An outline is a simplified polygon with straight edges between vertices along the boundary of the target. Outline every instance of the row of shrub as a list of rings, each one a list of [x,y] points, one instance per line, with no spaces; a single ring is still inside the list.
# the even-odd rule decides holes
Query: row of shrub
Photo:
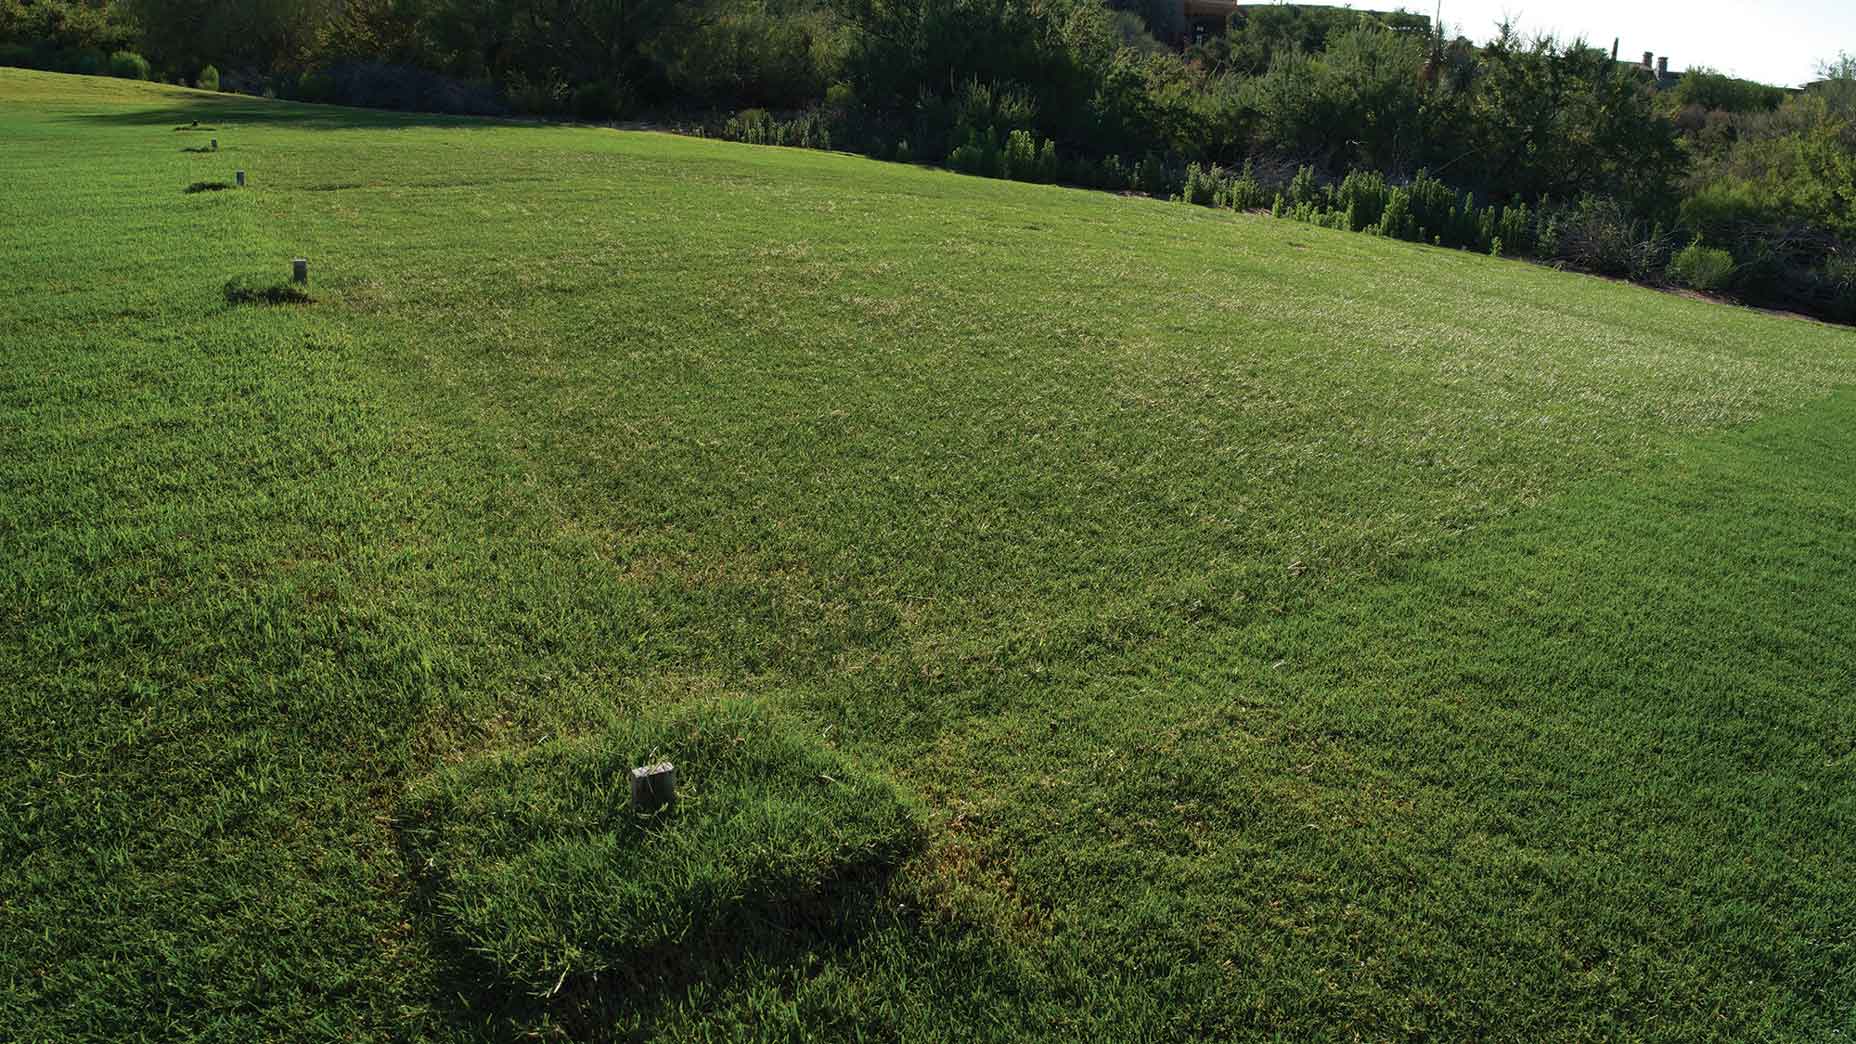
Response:
[[[37,46],[21,43],[0,43],[0,66],[90,75],[106,75],[129,79],[146,80],[153,78],[150,63],[138,53],[122,49],[111,53],[92,47],[58,48],[41,44]]]
[[[1396,184],[1377,171],[1353,171],[1340,181],[1321,184],[1313,167],[1302,165],[1285,185],[1273,185],[1260,178],[1250,162],[1237,175],[1215,166],[1189,165],[1181,196],[1184,202],[1241,210],[1267,210],[1275,216],[1291,218],[1336,229],[1443,246],[1499,253],[1525,253],[1534,249],[1534,214],[1525,203],[1479,205],[1471,192],[1460,192],[1422,170],[1407,184]]]
[[[817,109],[790,119],[779,119],[763,109],[749,109],[730,117],[720,128],[718,136],[731,140],[752,144],[829,150],[834,147],[830,124]]]
[[[1233,179],[1218,171],[1189,171],[1186,201],[1251,209],[1268,196],[1271,214],[1340,230],[1531,259],[1653,286],[1682,288],[1792,309],[1844,322],[1856,321],[1856,264],[1836,238],[1795,228],[1744,228],[1732,248],[1710,244],[1699,230],[1673,230],[1640,218],[1615,198],[1589,194],[1568,205],[1551,202],[1478,205],[1470,193],[1459,193],[1422,171],[1406,185],[1393,185],[1379,173],[1354,171],[1338,182],[1318,186],[1312,168],[1303,167],[1287,186],[1272,191],[1247,171]]]
[[[747,110],[707,129],[713,135],[746,143],[828,149],[840,147],[902,162],[935,161],[961,173],[1030,182],[1052,182],[1171,198],[1190,204],[1258,213],[1344,231],[1538,261],[1655,286],[1681,288],[1793,309],[1841,321],[1856,321],[1856,259],[1846,260],[1841,242],[1797,229],[1745,228],[1734,242],[1715,245],[1694,229],[1671,229],[1642,219],[1616,198],[1589,194],[1572,203],[1480,200],[1423,170],[1402,183],[1375,171],[1355,170],[1338,179],[1324,179],[1312,165],[1259,167],[1253,160],[1234,170],[1214,164],[1171,165],[1152,152],[1136,160],[1062,153],[1053,139],[1040,139],[1028,130],[963,127],[953,148],[943,156],[921,155],[905,137],[888,147],[879,139],[860,140],[830,110],[820,108],[780,117],[763,110]]]
[[[1301,7],[1252,7],[1183,58],[1154,42],[1139,17],[1114,16],[1096,0],[946,0],[924,5],[712,0],[625,6],[625,31],[601,36],[543,3],[252,5],[192,0],[0,0],[0,61],[73,71],[160,78],[286,98],[392,109],[604,120],[640,115],[679,123],[701,119],[711,133],[754,143],[845,149],[994,177],[1066,183],[1271,213],[1351,231],[1538,259],[1649,282],[1671,282],[1839,318],[1850,313],[1845,244],[1856,234],[1856,59],[1827,68],[1825,82],[1797,96],[1703,72],[1666,91],[1592,48],[1523,37],[1507,26],[1487,45],[1429,36],[1421,21]],[[1448,167],[1453,184],[1422,172]],[[222,82],[204,55],[228,69]]]
[[[0,43],[0,66],[145,81],[158,79],[150,62],[136,51],[118,50],[107,54],[98,48],[58,48],[17,43]],[[206,65],[192,78],[174,77],[167,81],[212,90],[220,90],[220,73],[213,65]]]
[[[1151,152],[1134,161],[1113,155],[1096,159],[1079,152],[1061,153],[1055,139],[1040,137],[1024,127],[959,119],[952,133],[937,133],[931,121],[916,120],[913,137],[890,124],[862,121],[851,99],[779,116],[762,109],[751,109],[698,125],[699,134],[752,144],[853,151],[889,161],[934,163],[974,176],[1039,183],[1063,183],[1077,186],[1164,196],[1178,191],[1186,172]]]
[[[384,62],[341,62],[295,75],[274,77],[267,89],[276,96],[300,101],[394,110],[466,115],[503,115],[511,110],[502,93],[489,83],[460,80],[423,69]]]

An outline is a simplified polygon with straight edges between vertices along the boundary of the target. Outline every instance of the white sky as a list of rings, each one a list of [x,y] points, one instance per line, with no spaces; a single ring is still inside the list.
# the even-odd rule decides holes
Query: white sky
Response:
[[[1818,65],[1845,51],[1856,55],[1856,0],[1780,0],[1776,2],[1733,2],[1721,0],[1443,0],[1442,17],[1451,30],[1481,43],[1493,36],[1504,15],[1510,16],[1527,32],[1551,32],[1564,38],[1583,35],[1594,45],[1608,50],[1614,38],[1621,38],[1619,57],[1628,60],[1640,59],[1645,50],[1669,56],[1672,71],[1703,64],[1738,76],[1789,87],[1815,79]],[[1436,0],[1402,0],[1402,6],[1419,13],[1436,14]],[[1356,2],[1354,7],[1386,9],[1401,4]]]

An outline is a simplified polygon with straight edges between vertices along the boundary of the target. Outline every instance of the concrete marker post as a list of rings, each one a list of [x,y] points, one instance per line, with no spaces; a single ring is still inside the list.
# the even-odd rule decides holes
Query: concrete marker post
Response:
[[[235,178],[236,186],[242,188],[246,186],[246,172],[238,169],[235,173]]]
[[[634,812],[651,812],[673,805],[676,799],[675,767],[667,761],[658,764],[638,767],[631,770],[631,798]]]
[[[295,258],[292,262],[292,282],[305,285],[308,281],[308,262],[306,258]]]

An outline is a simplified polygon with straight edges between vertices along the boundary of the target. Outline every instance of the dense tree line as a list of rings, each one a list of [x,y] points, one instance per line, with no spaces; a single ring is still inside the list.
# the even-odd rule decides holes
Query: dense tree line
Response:
[[[1807,93],[1788,92],[1698,69],[1671,83],[1592,47],[1504,31],[1481,46],[1443,32],[1418,15],[1279,5],[1250,8],[1182,52],[1167,44],[1186,35],[1177,3],[1155,0],[0,0],[0,63],[167,78],[307,100],[447,111],[529,113],[591,119],[672,114],[742,140],[853,149],[991,175],[1138,190],[1261,209],[1361,231],[1539,256],[1634,278],[1677,282],[1856,319],[1856,160],[1856,66],[1844,59]]]

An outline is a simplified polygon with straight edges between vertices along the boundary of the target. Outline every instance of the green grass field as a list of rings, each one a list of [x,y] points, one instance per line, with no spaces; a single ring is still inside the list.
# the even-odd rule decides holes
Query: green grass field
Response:
[[[662,135],[366,113],[0,68],[0,1037],[25,1041],[511,1039],[1842,1041],[1856,1028],[1856,333],[1503,261],[1167,203]],[[659,754],[679,760],[685,803],[645,824],[626,812],[622,768]],[[226,285],[276,286],[307,256],[313,303],[233,303]],[[244,169],[245,190],[186,192]]]

